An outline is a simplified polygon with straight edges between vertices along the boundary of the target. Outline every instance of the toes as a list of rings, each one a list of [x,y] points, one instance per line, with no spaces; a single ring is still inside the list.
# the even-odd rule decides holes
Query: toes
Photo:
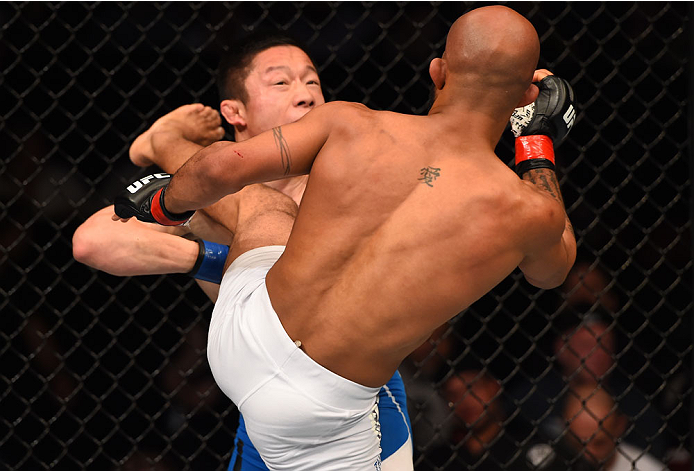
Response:
[[[200,103],[195,103],[191,104],[181,105],[178,109],[187,113],[196,113],[201,111],[204,109],[204,105]]]
[[[221,118],[219,113],[214,109],[208,106],[205,106],[204,113],[204,118],[210,121],[217,123],[221,123]]]

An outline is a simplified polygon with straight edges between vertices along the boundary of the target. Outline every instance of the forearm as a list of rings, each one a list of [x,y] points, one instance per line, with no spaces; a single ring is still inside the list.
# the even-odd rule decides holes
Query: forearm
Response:
[[[138,208],[145,208],[139,219],[148,221],[152,219],[162,224],[173,225],[187,220],[191,212],[210,206],[225,196],[238,192],[248,185],[308,174],[316,157],[323,147],[330,133],[331,127],[329,123],[336,120],[327,118],[331,108],[314,115],[322,107],[318,107],[296,122],[267,131],[242,142],[217,142],[200,150],[187,161],[173,176],[165,188],[153,183],[149,189],[153,193],[142,192],[154,198],[159,198],[153,205],[154,214],[144,206],[137,204]],[[117,216],[124,218],[137,214],[138,209],[130,207]],[[137,201],[127,201],[130,197],[126,194],[123,201],[126,206]]]
[[[163,170],[170,174],[176,173],[191,157],[204,148],[203,146],[183,138],[180,133],[164,130],[160,131],[152,132],[150,139],[153,154],[152,161]]]
[[[173,213],[182,213],[186,211],[206,208],[216,203],[225,196],[240,190],[244,186],[235,184],[233,177],[234,169],[226,166],[227,160],[222,158],[234,144],[230,142],[218,142],[197,152],[176,172],[166,190],[165,197],[165,205],[167,210]]]
[[[73,236],[73,255],[76,260],[99,270],[118,276],[127,276],[174,273],[185,273],[191,270],[196,261],[199,250],[198,244],[173,233],[181,230],[145,223],[132,219],[125,223],[111,220],[112,207],[107,207],[94,214],[78,228]]]
[[[196,215],[191,221],[190,228],[195,235],[200,238],[229,245],[236,230],[236,219],[238,204],[233,196],[229,196],[222,199],[208,207],[200,209]],[[151,142],[154,162],[167,173],[175,174],[190,158],[205,147],[182,138],[178,133],[163,131],[152,133]]]

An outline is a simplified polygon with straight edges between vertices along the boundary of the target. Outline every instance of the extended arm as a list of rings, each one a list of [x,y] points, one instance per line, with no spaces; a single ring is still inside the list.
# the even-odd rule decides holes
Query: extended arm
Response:
[[[218,214],[225,225],[216,225],[201,212],[191,222],[189,228],[166,228],[133,220],[123,224],[111,220],[112,207],[106,208],[94,214],[78,228],[73,237],[73,254],[78,261],[111,274],[123,276],[188,272],[194,264],[197,251],[197,243],[178,236],[194,233],[198,237],[230,245],[235,228],[238,203],[231,198],[219,204]],[[191,156],[206,145],[222,137],[223,133],[218,112],[201,104],[183,105],[162,117],[134,141],[130,149],[130,157],[135,164],[145,166],[156,164],[168,172],[173,173]]]
[[[133,219],[124,224],[112,220],[113,209],[109,206],[94,214],[77,229],[73,237],[73,256],[80,262],[97,269],[119,276],[178,273],[187,273],[193,268],[200,251],[198,243],[181,236],[194,236],[227,245],[231,244],[235,228],[238,203],[235,198],[229,197],[219,203],[215,213],[224,224],[217,224],[201,211],[192,220],[187,228],[167,228],[154,224],[147,224]],[[210,108],[199,104],[182,106],[159,119],[151,128],[137,138],[130,149],[131,160],[138,165],[145,166],[156,164],[169,172],[175,172],[188,158],[207,144],[223,136],[218,113]],[[218,286],[199,280],[200,287],[215,300]]]
[[[129,276],[180,273],[189,273],[196,263],[200,251],[198,242],[183,237],[186,231],[179,227],[174,228],[144,223],[134,219],[124,223],[112,220],[113,207],[109,206],[95,213],[76,230],[73,236],[73,255],[76,260],[91,267],[116,276]],[[197,283],[213,301],[217,298],[220,285],[197,279]],[[215,233],[206,232],[199,223],[199,233],[204,237],[214,238]]]
[[[200,104],[191,104],[182,106],[158,119],[149,129],[138,137],[130,147],[130,159],[136,165],[146,167],[154,164],[169,174],[174,174],[189,158],[205,147],[221,139],[224,134],[218,112]],[[231,244],[230,235],[235,233],[238,204],[233,198],[224,198],[215,204],[199,211],[195,218],[196,222],[204,221],[205,228],[193,227],[193,231],[198,237],[222,243]],[[218,227],[213,227],[216,223]]]
[[[180,213],[206,207],[214,203],[224,196],[238,191],[248,184],[266,182],[308,173],[315,158],[328,138],[333,117],[330,108],[335,104],[327,104],[314,109],[297,122],[276,128],[239,143],[224,142],[216,143],[198,152],[175,174],[165,192],[164,205],[170,213]]]
[[[92,267],[117,276],[127,276],[178,273],[187,273],[194,265],[198,252],[198,243],[180,236],[187,232],[180,228],[173,228],[144,223],[136,220],[130,220],[125,224],[111,220],[113,208],[109,206],[95,213],[76,230],[73,236],[73,256],[78,261]]]

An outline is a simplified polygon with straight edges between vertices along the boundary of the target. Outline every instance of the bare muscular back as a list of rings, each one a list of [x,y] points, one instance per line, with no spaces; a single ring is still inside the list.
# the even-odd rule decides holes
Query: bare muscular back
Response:
[[[544,199],[523,182],[485,146],[472,146],[474,136],[467,136],[464,124],[455,133],[440,126],[435,117],[420,117],[373,111],[359,105],[343,104],[344,125],[332,131],[313,164],[305,196],[284,254],[267,276],[268,289],[274,307],[292,340],[301,340],[307,354],[322,365],[343,376],[369,386],[385,384],[404,357],[425,340],[434,329],[481,297],[516,268],[540,231],[525,222],[537,219],[527,213],[541,210]],[[559,238],[564,225],[559,222],[553,236]],[[556,221],[556,215],[548,214],[548,223]]]

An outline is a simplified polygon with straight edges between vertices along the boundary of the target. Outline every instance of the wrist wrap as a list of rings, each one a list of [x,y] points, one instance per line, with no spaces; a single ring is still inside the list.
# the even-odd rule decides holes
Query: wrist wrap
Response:
[[[155,193],[152,198],[151,209],[152,216],[160,225],[170,226],[183,225],[192,217],[195,211],[186,211],[188,212],[178,214],[167,211],[164,205],[164,196],[166,187],[163,187]]]
[[[555,170],[554,157],[554,151],[552,139],[545,135],[518,136],[515,141],[515,160],[516,172],[520,177],[526,172],[533,169],[544,168]]]
[[[221,282],[224,272],[224,266],[229,250],[229,246],[199,239],[197,241],[199,248],[199,253],[195,264],[188,274],[194,278],[218,284]]]

